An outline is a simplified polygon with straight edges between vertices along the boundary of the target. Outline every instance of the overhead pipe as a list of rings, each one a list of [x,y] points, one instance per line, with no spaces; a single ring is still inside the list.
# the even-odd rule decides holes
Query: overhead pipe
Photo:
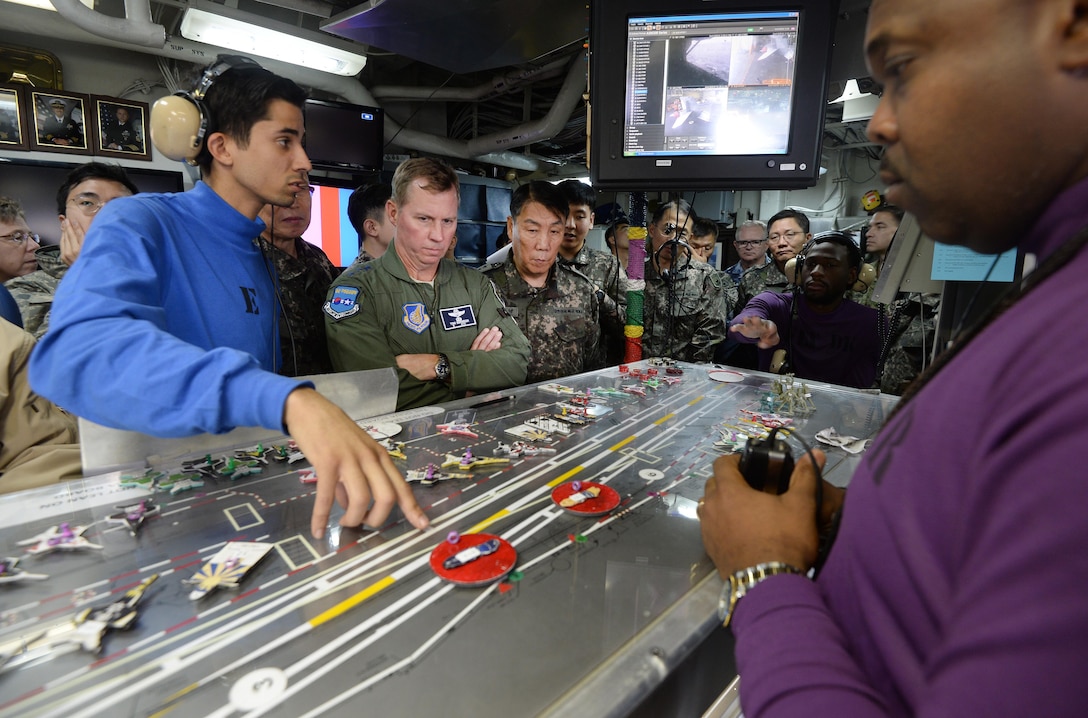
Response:
[[[162,48],[166,40],[166,32],[164,26],[151,22],[150,0],[125,0],[125,18],[117,18],[106,15],[86,7],[78,0],[50,0],[58,14],[89,33],[105,38],[150,48]]]
[[[579,54],[573,61],[556,103],[543,119],[469,141],[451,139],[417,131],[402,126],[387,116],[384,135],[387,144],[395,139],[399,146],[420,152],[475,161],[530,172],[540,171],[541,161],[509,150],[553,137],[565,126],[585,85],[584,54]],[[147,53],[206,66],[218,55],[232,51],[172,36],[160,46],[133,42],[123,26],[118,29],[113,23],[93,21],[98,31],[58,22],[42,10],[16,5],[5,9],[10,28],[17,33],[41,36],[46,39],[85,43]],[[356,79],[334,75],[271,59],[261,58],[262,66],[297,83],[337,95],[352,103],[379,106],[373,94]],[[123,24],[129,21],[103,16],[98,20],[113,20]],[[145,24],[137,18],[132,27]],[[57,3],[79,0],[52,0]],[[141,0],[125,0],[137,5]],[[110,34],[116,28],[116,36]]]
[[[374,97],[383,100],[454,101],[472,102],[510,91],[523,84],[552,77],[560,73],[568,61],[564,58],[553,61],[542,66],[496,76],[489,80],[472,87],[456,88],[439,88],[385,85],[373,86],[370,91]]]

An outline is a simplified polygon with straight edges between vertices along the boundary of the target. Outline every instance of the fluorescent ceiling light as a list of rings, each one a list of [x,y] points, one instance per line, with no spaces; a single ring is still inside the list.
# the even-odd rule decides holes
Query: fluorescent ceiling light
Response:
[[[290,63],[338,75],[353,76],[362,70],[366,62],[365,56],[319,42],[298,37],[305,30],[296,30],[291,33],[270,29],[242,20],[193,8],[185,12],[180,29],[181,35],[188,39],[245,53]]]
[[[5,1],[30,7],[56,12],[56,8],[51,4],[50,0],[7,0]],[[94,0],[80,0],[81,3],[90,9],[94,10]]]

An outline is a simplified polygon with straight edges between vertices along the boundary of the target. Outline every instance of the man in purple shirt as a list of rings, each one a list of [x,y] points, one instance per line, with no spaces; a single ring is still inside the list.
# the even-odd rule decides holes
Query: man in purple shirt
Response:
[[[723,577],[730,577],[726,611],[734,634],[745,716],[1041,716],[1082,717],[1088,705],[1088,597],[1088,485],[1083,472],[1088,400],[1088,324],[1078,320],[1088,303],[1088,80],[1088,7],[1083,0],[960,0],[873,0],[865,42],[869,66],[885,90],[867,131],[871,140],[884,146],[881,174],[890,201],[915,214],[927,236],[990,254],[1017,247],[1036,256],[1038,266],[1002,306],[960,337],[908,391],[852,477],[838,536],[816,581],[801,575],[817,558],[817,528],[833,505],[816,517],[816,473],[807,458],[800,461],[787,492],[777,497],[748,489],[733,457],[719,459],[700,506],[704,543]]]
[[[730,333],[741,343],[758,343],[759,370],[779,371],[784,360],[786,369],[801,378],[861,388],[871,387],[876,376],[880,348],[878,338],[877,311],[843,298],[856,281],[862,260],[860,250],[849,236],[841,232],[828,232],[816,236],[806,245],[794,266],[800,266],[799,292],[789,294],[765,292],[754,296],[731,324]]]

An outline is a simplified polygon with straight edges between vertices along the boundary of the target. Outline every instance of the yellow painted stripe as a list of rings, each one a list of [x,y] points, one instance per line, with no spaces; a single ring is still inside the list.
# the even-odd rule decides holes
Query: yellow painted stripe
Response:
[[[637,437],[634,436],[630,436],[625,439],[609,448],[608,450],[613,452],[617,451],[632,441]]]
[[[172,706],[149,715],[149,718],[159,718],[166,715],[174,710],[177,706]],[[189,688],[185,691],[190,690]]]
[[[673,418],[674,418],[675,414],[671,413],[666,415],[660,419],[654,422],[655,425],[659,425],[664,423],[668,421]]]
[[[703,400],[706,396],[699,396],[688,403],[688,406],[692,406]]]
[[[555,479],[547,484],[548,487],[553,487],[562,483],[574,475],[582,471],[585,467],[579,465]]]
[[[480,522],[463,533],[470,534],[478,533],[491,524],[509,515],[510,511],[506,509],[503,509]]]
[[[199,687],[200,683],[194,683],[176,692],[167,698],[165,702],[169,703],[173,702]],[[173,710],[170,708],[166,710]]]
[[[379,593],[397,581],[391,576],[387,576],[360,592],[325,611],[307,622],[312,627],[316,627],[342,614]]]

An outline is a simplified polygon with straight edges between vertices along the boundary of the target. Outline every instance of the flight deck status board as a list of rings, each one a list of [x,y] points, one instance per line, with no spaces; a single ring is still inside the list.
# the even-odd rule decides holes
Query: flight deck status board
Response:
[[[332,527],[320,542],[308,534],[314,489],[312,468],[288,441],[245,447],[0,497],[0,716],[252,716],[443,715],[503,716],[548,714],[573,699],[597,715],[619,715],[634,707],[695,644],[719,628],[708,598],[721,586],[703,549],[695,509],[714,459],[775,426],[789,432],[795,456],[831,428],[826,478],[846,484],[866,439],[876,433],[896,398],[813,383],[786,388],[771,375],[688,364],[642,362],[360,423],[387,447],[433,524],[424,532],[407,525],[397,510],[379,531]],[[647,641],[646,661],[630,654]]]

